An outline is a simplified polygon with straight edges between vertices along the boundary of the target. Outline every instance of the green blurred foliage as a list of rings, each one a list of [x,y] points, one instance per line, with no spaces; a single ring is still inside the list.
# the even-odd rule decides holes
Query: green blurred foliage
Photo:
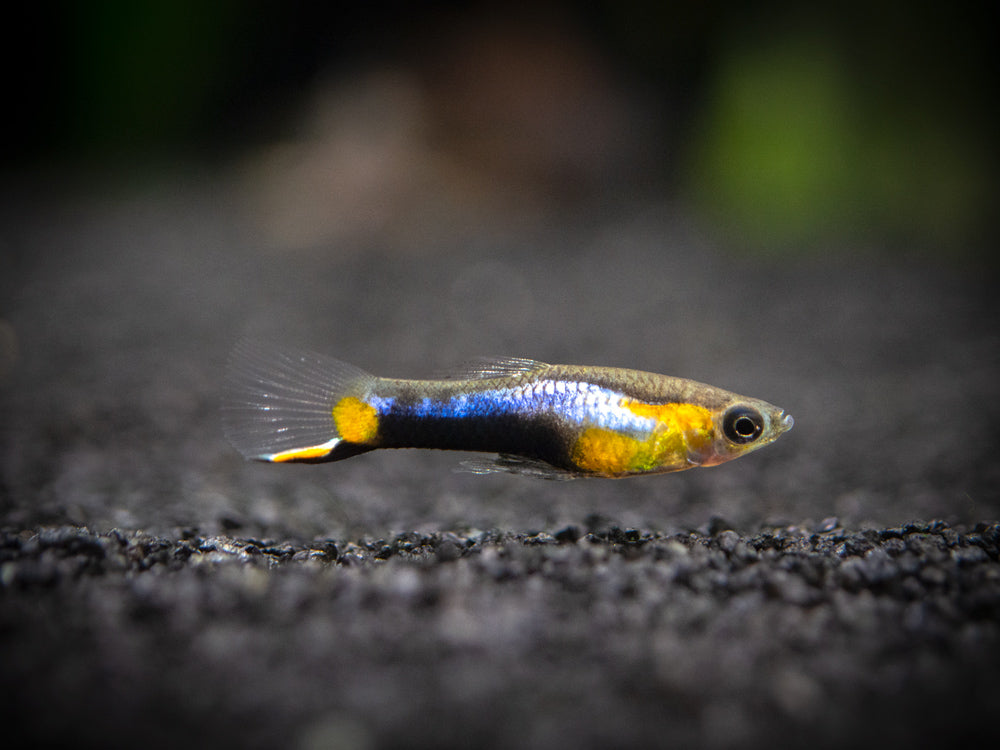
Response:
[[[992,110],[987,101],[992,68],[969,18],[956,28],[953,16],[912,13],[907,25],[873,15],[867,25],[845,28],[812,18],[766,28],[743,29],[721,42],[701,111],[696,114],[687,163],[687,189],[698,205],[742,247],[773,253],[828,248],[831,242],[872,242],[931,252],[982,251],[995,233],[996,170]]]
[[[720,62],[715,83],[702,118],[703,126],[694,136],[694,188],[700,202],[718,211],[733,230],[741,232],[753,244],[771,244],[796,241],[814,232],[826,233],[845,221],[855,209],[852,171],[859,144],[851,120],[849,91],[839,69],[823,40],[796,37],[779,46],[763,49],[754,45],[729,51]]]

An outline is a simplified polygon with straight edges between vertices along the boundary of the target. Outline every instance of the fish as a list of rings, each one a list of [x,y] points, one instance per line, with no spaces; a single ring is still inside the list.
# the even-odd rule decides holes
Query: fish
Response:
[[[461,468],[477,473],[507,472],[551,479],[594,477],[614,478],[665,473],[721,464],[772,443],[794,425],[792,416],[777,406],[688,379],[622,368],[548,364],[530,359],[511,357],[477,360],[438,379],[415,380],[380,377],[333,357],[261,341],[243,340],[234,347],[228,362],[222,413],[224,432],[233,446],[247,459],[276,463],[317,463],[337,461],[378,449],[419,448],[490,453],[492,457],[464,462]]]

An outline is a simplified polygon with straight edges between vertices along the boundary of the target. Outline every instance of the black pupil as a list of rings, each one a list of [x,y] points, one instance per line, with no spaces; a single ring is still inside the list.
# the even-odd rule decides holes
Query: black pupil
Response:
[[[741,416],[735,420],[734,427],[736,433],[744,437],[749,437],[753,435],[756,429],[756,426],[752,419],[746,416]]]

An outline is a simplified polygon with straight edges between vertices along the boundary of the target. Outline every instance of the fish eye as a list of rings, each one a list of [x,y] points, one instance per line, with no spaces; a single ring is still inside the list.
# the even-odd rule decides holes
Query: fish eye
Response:
[[[747,444],[757,439],[763,431],[764,421],[763,417],[757,410],[747,406],[735,406],[727,411],[723,420],[723,431],[727,439],[736,444]]]

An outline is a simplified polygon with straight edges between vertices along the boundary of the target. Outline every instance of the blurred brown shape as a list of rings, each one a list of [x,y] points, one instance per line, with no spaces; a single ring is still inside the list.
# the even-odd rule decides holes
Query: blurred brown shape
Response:
[[[507,20],[497,24],[475,17],[416,36],[422,40],[408,64],[364,70],[348,78],[340,76],[317,91],[299,138],[273,146],[254,157],[245,175],[255,221],[277,246],[297,248],[392,241],[413,246],[417,235],[442,225],[472,227],[502,211],[505,217],[533,219],[554,201],[576,200],[613,185],[620,176],[634,173],[643,139],[636,125],[638,106],[624,94],[600,53],[571,25],[550,18]]]

